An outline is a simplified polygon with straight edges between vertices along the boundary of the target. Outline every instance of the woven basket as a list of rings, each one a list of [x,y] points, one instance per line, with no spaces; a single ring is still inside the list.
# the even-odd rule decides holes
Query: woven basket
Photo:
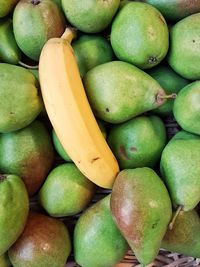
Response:
[[[146,267],[187,267],[200,266],[200,259],[196,259],[192,257],[187,257],[176,253],[172,253],[161,249],[159,253],[154,262]],[[128,251],[123,261],[112,267],[141,267],[141,266],[132,252],[133,251]],[[167,131],[168,139],[170,139],[176,132],[180,130],[179,127],[173,118],[170,117],[165,120],[165,124]],[[60,218],[68,227],[70,232],[73,232],[74,226],[80,214],[78,214],[70,218],[66,217]],[[90,205],[94,204],[101,199],[111,192],[111,190],[99,189],[96,193]],[[42,211],[40,206],[38,204],[37,200],[37,196],[36,196],[30,200],[30,206],[31,210],[38,211]],[[69,261],[66,265],[66,267],[81,267],[74,262],[73,254],[69,257]],[[56,165],[60,163],[59,158]],[[97,266],[92,266],[95,267]]]

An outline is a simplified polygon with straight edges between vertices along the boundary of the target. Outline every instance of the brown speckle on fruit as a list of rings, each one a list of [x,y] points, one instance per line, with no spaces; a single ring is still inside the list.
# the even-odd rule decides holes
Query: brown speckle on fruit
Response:
[[[127,154],[126,153],[125,147],[124,146],[120,146],[120,148],[119,148],[121,156],[126,160],[129,160],[129,158]]]

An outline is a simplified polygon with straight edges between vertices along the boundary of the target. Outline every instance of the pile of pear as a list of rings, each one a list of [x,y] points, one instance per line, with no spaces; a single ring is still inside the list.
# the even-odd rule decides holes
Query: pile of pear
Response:
[[[142,1],[42,0],[0,0],[0,203],[0,267],[63,267],[73,253],[75,261],[82,267],[112,267],[123,259],[127,251],[131,249],[140,263],[145,266],[153,262],[161,248],[195,258],[200,258],[200,222],[198,207],[200,200],[200,7],[199,1],[168,1],[146,0]],[[64,32],[67,23],[78,30],[77,39],[72,41],[72,46],[88,100],[102,133],[118,163],[120,170],[115,179],[112,190],[104,191],[100,200],[95,198],[95,193],[103,192],[79,170],[63,147],[54,130],[47,115],[41,94],[39,76],[37,67],[43,47],[49,38],[60,37]],[[176,134],[170,139],[165,124],[169,117],[175,119],[178,125]],[[39,204],[38,208],[33,207],[31,203],[37,200]]]

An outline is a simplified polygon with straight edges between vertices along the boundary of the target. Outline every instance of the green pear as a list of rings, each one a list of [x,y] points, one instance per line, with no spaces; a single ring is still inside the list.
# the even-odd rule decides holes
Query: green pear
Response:
[[[52,145],[50,137],[46,129],[42,123],[38,121],[34,121],[34,122],[25,128],[11,133],[1,134],[0,137],[0,169],[6,173],[12,173],[20,176],[23,180],[27,188],[29,195],[32,195],[36,193],[42,184],[51,168],[53,163],[54,157],[53,145]]]
[[[0,220],[0,255],[4,254],[13,244],[17,240],[21,234],[25,226],[28,214],[29,207],[29,203],[28,196],[25,186],[21,178],[15,175],[7,174],[0,174],[0,201],[1,205]]]
[[[0,132],[9,132],[18,130],[25,127],[31,123],[38,116],[42,109],[43,105],[42,98],[39,91],[39,83],[35,78],[30,71],[24,68],[4,63],[0,63],[0,81],[1,79],[0,88],[0,96],[1,94],[0,103]]]
[[[145,2],[154,6],[163,14],[165,18],[171,20],[176,21],[188,16],[194,13],[200,12],[200,2],[195,0],[196,1],[179,0],[175,0],[171,1],[167,0],[142,0]]]
[[[199,28],[200,20],[200,12],[187,17],[183,19],[177,23],[171,28],[170,33],[170,41],[171,39],[170,50],[168,56],[168,63],[178,74],[187,79],[196,80],[200,79],[200,67],[199,69],[200,61],[200,48],[199,44],[200,40],[200,26]]]
[[[96,190],[96,186],[79,171],[75,164],[71,163],[67,163],[58,166],[51,171],[47,177],[39,193],[39,200],[41,205],[47,212],[47,213],[53,217],[60,217],[73,215],[78,213],[82,211],[90,202]]]
[[[160,118],[156,116],[141,116],[132,119],[122,124],[111,127],[108,138],[108,143],[110,147],[115,155],[122,170],[123,169],[127,168],[146,167],[154,167],[160,158],[161,154],[166,142],[166,132],[164,124]]]
[[[193,209],[197,205],[200,200],[200,163],[199,165],[200,157],[200,136],[195,135],[185,132],[178,132],[171,140],[166,146],[162,152],[161,161],[161,170],[163,175],[171,197],[174,207],[181,206],[184,211],[188,211]]]
[[[9,257],[13,266],[16,267],[63,267],[71,251],[71,244],[67,227],[64,224],[64,223],[54,218],[34,212],[30,212],[25,228],[21,236],[9,250]]]
[[[0,18],[7,16],[13,9],[15,6],[19,1],[20,0],[0,0]]]
[[[62,0],[62,7],[66,17],[69,22],[80,30],[80,31],[88,33],[95,33],[100,32],[105,29],[109,25],[118,9],[120,2],[120,0],[99,1],[100,0],[86,0],[82,1],[78,0]]]
[[[186,256],[194,257],[196,258],[200,258],[200,219],[196,211],[194,210],[190,210],[192,211],[185,212],[181,211],[177,217],[172,229],[168,229],[166,233],[162,242],[161,247],[169,251],[178,253],[183,254]]]
[[[75,40],[72,44],[72,46],[74,50],[78,64],[81,77],[83,77],[87,72],[89,70],[96,66],[113,60],[114,56],[110,43],[102,36],[100,35],[83,35],[77,40]]]
[[[128,249],[128,245],[115,224],[112,218],[110,210],[110,194],[103,199],[99,201],[89,208],[81,215],[76,224],[74,234],[74,251],[75,259],[78,264],[83,267],[111,267],[122,260],[126,253]]]
[[[112,24],[111,35],[111,44],[115,54],[120,60],[128,62],[133,64],[142,69],[148,69],[153,67],[160,63],[166,55],[168,51],[169,43],[169,34],[167,24],[164,18],[160,12],[152,6],[145,3],[135,2],[130,2],[125,5],[118,13],[115,18]]]
[[[83,80],[88,99],[95,114],[98,118],[111,123],[119,123],[124,122],[140,114],[158,107],[165,103],[166,94],[159,84],[150,76],[136,67],[128,63],[120,61],[114,61],[99,65],[89,71],[85,76]]]
[[[21,0],[17,5],[14,11],[13,18],[13,26],[15,38],[18,45],[25,55],[34,60],[38,62],[40,55],[41,51],[44,45],[48,39],[56,37],[60,37],[64,31],[65,27],[65,23],[61,12],[58,6],[51,0]]]
[[[200,119],[200,104],[199,106],[200,100],[200,81],[196,81],[188,85],[181,90],[178,95],[176,101],[175,99],[173,111],[175,118],[178,123],[184,130],[195,134],[199,134],[200,136],[200,123],[199,125]]]
[[[172,215],[171,201],[167,190],[164,184],[158,175],[150,168],[144,167],[145,168],[128,169],[121,171],[118,175],[115,181],[111,195],[111,211],[114,219],[117,225],[130,246],[139,262],[144,265],[151,263],[158,254],[162,240],[166,231]]]
[[[176,94],[184,87],[190,82],[179,75],[170,68],[170,66],[164,65],[160,65],[148,71],[148,74],[152,76],[163,88],[167,94],[176,93]],[[174,99],[169,99],[165,104],[158,108],[153,111],[155,113],[165,117],[171,115],[174,103]]]
[[[0,258],[0,267],[11,267],[11,264],[8,256],[6,252],[5,254],[1,255]]]
[[[12,22],[13,21],[9,19],[7,20],[1,20],[0,23],[0,41],[1,39],[0,48],[0,59],[3,63],[4,62],[12,64],[18,64],[21,58],[21,52],[18,46],[14,37]]]

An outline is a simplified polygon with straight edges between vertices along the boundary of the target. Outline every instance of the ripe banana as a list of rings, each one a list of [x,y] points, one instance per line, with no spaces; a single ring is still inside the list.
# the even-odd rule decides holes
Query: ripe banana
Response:
[[[118,164],[102,134],[90,107],[82,82],[73,50],[70,43],[73,38],[71,29],[67,29],[62,38],[51,38],[45,45],[40,56],[39,67],[39,72],[42,94],[45,106],[50,120],[57,135],[63,146],[80,171],[88,178],[100,187],[108,188],[112,188],[115,179],[119,171]]]

